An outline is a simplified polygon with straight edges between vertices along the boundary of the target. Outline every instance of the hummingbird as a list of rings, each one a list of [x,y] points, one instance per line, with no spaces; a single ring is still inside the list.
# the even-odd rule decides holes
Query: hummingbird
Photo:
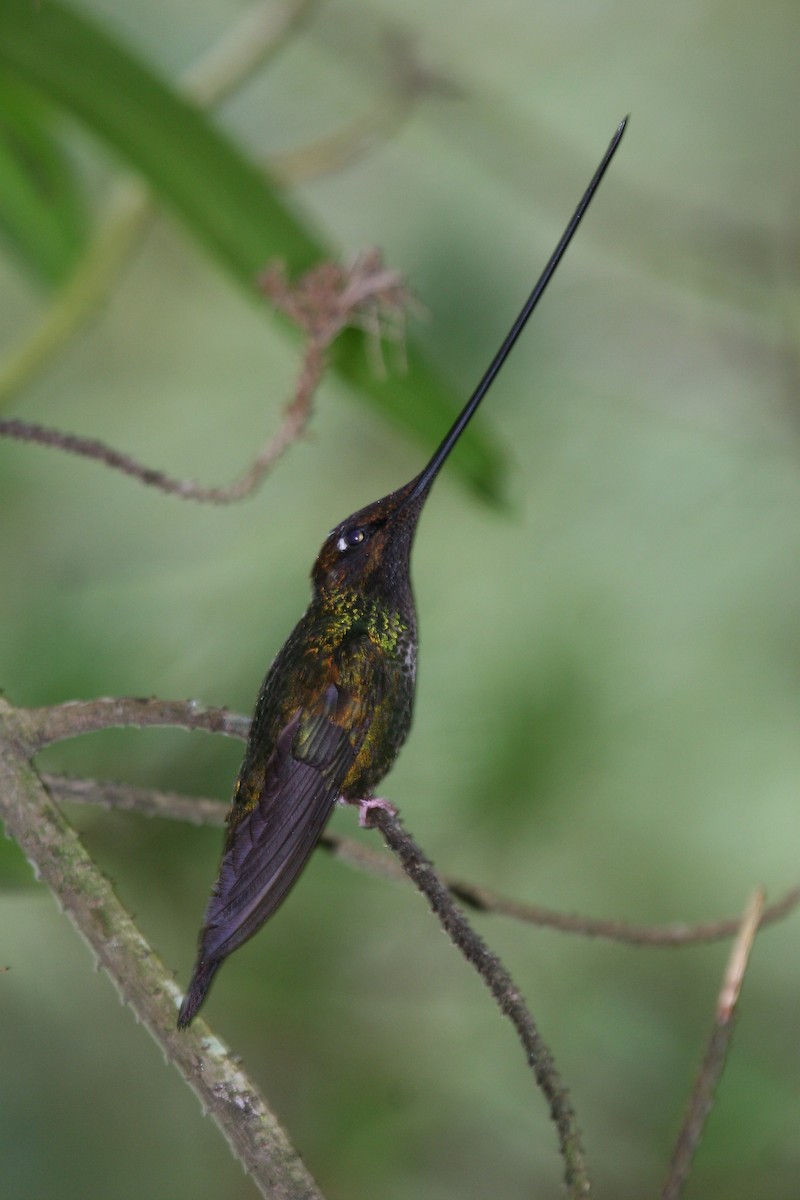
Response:
[[[411,728],[417,653],[416,614],[410,579],[410,553],[418,521],[434,481],[512,349],[563,256],[623,136],[628,118],[621,122],[557,246],[520,313],[469,400],[424,469],[407,484],[351,515],[329,533],[312,568],[312,598],[306,611],[276,657],[261,687],[230,809],[221,866],[205,913],[194,971],[179,1012],[178,1028],[187,1028],[199,1010],[218,967],[275,912],[301,874],[338,799],[359,805],[362,825],[371,806],[393,807],[375,796],[375,788],[390,769]]]

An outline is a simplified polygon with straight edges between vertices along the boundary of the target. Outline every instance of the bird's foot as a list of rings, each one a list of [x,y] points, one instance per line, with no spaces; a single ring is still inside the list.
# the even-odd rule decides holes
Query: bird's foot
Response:
[[[359,810],[359,825],[362,827],[370,827],[369,812],[374,809],[381,809],[385,811],[393,817],[397,816],[398,810],[392,803],[385,799],[375,797],[371,797],[355,801]]]

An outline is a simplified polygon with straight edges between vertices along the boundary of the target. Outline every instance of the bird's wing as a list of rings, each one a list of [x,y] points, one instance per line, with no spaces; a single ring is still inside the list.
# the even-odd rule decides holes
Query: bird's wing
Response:
[[[201,936],[200,958],[207,961],[223,959],[251,936],[277,908],[301,872],[317,842],[368,729],[369,721],[362,705],[355,703],[333,682],[313,704],[297,710],[281,732],[267,765],[258,804],[231,828],[218,879],[210,899]]]

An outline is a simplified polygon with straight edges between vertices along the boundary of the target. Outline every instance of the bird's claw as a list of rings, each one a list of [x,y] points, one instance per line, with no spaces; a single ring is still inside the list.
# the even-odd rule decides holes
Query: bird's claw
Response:
[[[359,825],[362,827],[370,827],[369,814],[372,809],[381,809],[387,812],[392,817],[397,816],[398,810],[392,803],[385,799],[374,797],[362,799],[357,801],[359,812]]]

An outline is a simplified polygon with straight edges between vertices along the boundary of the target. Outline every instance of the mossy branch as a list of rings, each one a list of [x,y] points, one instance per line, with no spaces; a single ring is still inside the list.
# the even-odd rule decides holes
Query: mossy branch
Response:
[[[549,1048],[541,1035],[525,1001],[509,973],[500,960],[471,926],[462,910],[455,904],[446,886],[420,848],[402,826],[398,816],[387,808],[376,806],[369,809],[366,821],[368,827],[377,827],[407,875],[424,897],[450,939],[463,956],[475,969],[489,990],[503,1015],[511,1022],[524,1049],[527,1061],[537,1085],[544,1095],[557,1132],[569,1200],[577,1200],[590,1194],[590,1182],[576,1119],[569,1095],[561,1080]]]
[[[226,806],[215,800],[35,773],[30,760],[38,751],[54,742],[111,727],[176,726],[246,739],[249,719],[193,701],[106,698],[35,709],[15,709],[0,699],[0,816],[31,862],[38,876],[49,885],[121,992],[213,1116],[264,1195],[290,1200],[320,1195],[262,1097],[203,1022],[196,1022],[190,1033],[178,1033],[173,1025],[180,991],[87,854],[51,796],[195,822],[221,823]],[[481,976],[504,1014],[513,1024],[557,1128],[568,1193],[574,1200],[589,1195],[589,1179],[571,1102],[530,1013],[507,970],[471,926],[454,900],[470,903],[481,911],[502,913],[561,930],[651,946],[680,946],[739,934],[719,999],[715,1029],[686,1114],[664,1195],[677,1196],[685,1182],[729,1047],[733,1016],[755,930],[766,922],[780,920],[800,904],[800,889],[794,888],[766,909],[760,892],[743,920],[706,922],[696,926],[646,927],[569,916],[520,904],[471,885],[440,877],[393,813],[374,807],[367,821],[380,829],[395,858],[390,858],[350,839],[326,835],[323,842],[332,853],[355,866],[390,879],[407,878],[422,892],[450,939]]]
[[[15,710],[3,700],[0,707],[0,733],[6,728],[9,782],[6,806],[0,803],[9,835],[14,836],[88,941],[128,1002],[181,1069],[183,1062],[182,1035],[171,1028],[179,991],[92,862],[29,763],[35,752],[54,742],[107,727],[171,725],[245,736],[248,723],[224,710],[206,708],[196,703],[127,699],[64,703],[53,708]],[[576,1200],[589,1195],[589,1179],[572,1107],[547,1048],[521,995],[502,963],[471,927],[420,850],[394,817],[379,808],[373,818],[406,874],[425,895],[445,931],[469,963],[477,969],[504,1014],[516,1029],[537,1083],[545,1095],[557,1127],[569,1196]],[[17,777],[25,779],[26,788],[11,786]],[[185,1078],[195,1087],[194,1075],[186,1069]],[[4,777],[0,773],[0,794],[4,791]],[[223,1115],[232,1109],[226,1098]],[[294,1193],[273,1193],[293,1198]]]
[[[77,835],[48,794],[29,761],[30,723],[0,698],[0,813],[8,835],[17,840],[39,879],[47,885],[88,944],[98,964],[108,973],[124,1001],[129,1005],[200,1100],[202,1106],[213,1118],[263,1196],[275,1200],[323,1200],[322,1195],[260,1092],[205,1023],[198,1020],[189,1034],[176,1032],[175,1017],[180,999],[179,989],[115,895],[109,883],[90,858]]]

